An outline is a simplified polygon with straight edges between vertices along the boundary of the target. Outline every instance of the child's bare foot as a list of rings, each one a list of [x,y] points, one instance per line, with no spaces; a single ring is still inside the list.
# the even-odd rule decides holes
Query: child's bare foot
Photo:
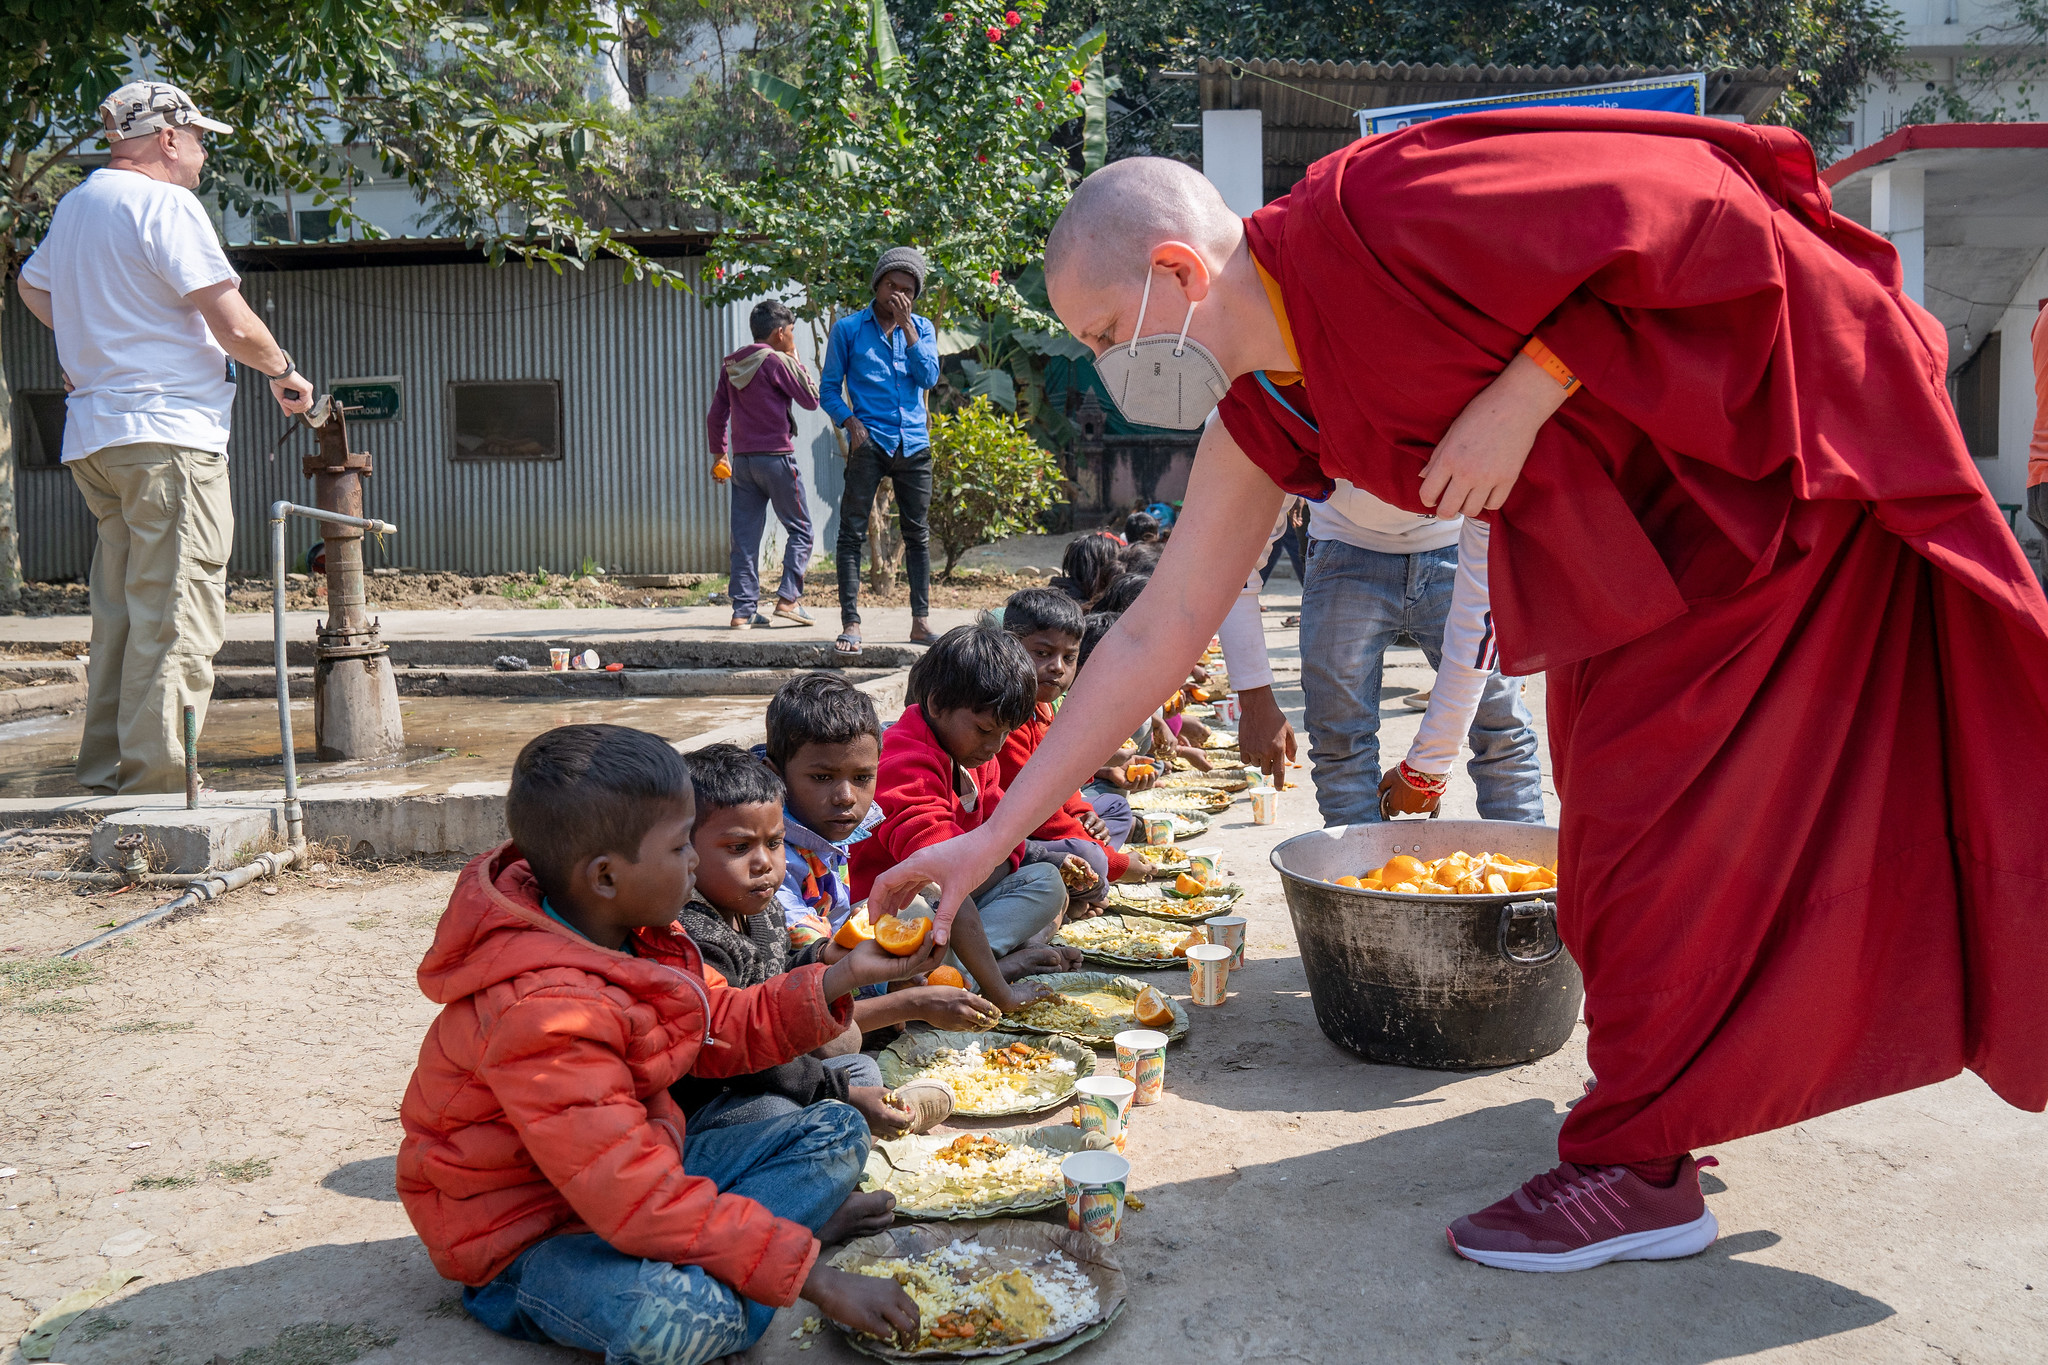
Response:
[[[828,1245],[885,1230],[890,1227],[894,1220],[895,1196],[885,1191],[852,1193],[816,1233],[820,1241]]]
[[[1015,981],[1022,977],[1040,973],[1069,971],[1074,969],[1081,959],[1077,951],[1060,947],[1027,945],[999,959],[997,964],[1006,981]]]

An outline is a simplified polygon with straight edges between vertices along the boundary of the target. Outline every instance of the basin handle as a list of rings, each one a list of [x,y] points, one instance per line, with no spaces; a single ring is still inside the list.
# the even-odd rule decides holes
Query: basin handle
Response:
[[[1555,924],[1556,908],[1554,904],[1543,900],[1510,903],[1502,907],[1497,934],[1497,944],[1500,954],[1512,963],[1531,966],[1548,964],[1560,954],[1564,947]],[[1548,919],[1553,945],[1548,951],[1536,956],[1521,956],[1508,947],[1508,935],[1512,922],[1525,919]]]

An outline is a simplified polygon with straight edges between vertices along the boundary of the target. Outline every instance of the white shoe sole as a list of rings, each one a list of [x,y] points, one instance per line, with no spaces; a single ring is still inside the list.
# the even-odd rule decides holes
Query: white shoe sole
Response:
[[[1571,1251],[1556,1253],[1500,1252],[1465,1247],[1451,1242],[1460,1257],[1494,1268],[1534,1272],[1566,1272],[1582,1270],[1617,1260],[1654,1260],[1683,1258],[1699,1253],[1712,1244],[1718,1236],[1718,1222],[1710,1210],[1686,1225],[1612,1237]]]

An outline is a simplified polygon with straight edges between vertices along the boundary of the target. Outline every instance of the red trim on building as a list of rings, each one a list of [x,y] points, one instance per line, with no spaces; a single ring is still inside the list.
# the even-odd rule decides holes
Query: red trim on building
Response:
[[[1822,170],[1821,179],[1831,187],[1859,171],[1911,150],[1952,149],[2048,148],[2048,123],[1965,123],[1910,125]]]

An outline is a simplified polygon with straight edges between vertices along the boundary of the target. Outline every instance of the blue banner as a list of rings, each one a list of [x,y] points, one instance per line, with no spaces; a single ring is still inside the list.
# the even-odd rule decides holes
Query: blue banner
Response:
[[[1546,106],[1571,106],[1651,110],[1699,115],[1705,114],[1704,73],[1698,72],[1664,77],[1594,86],[1357,111],[1362,136],[1368,137],[1462,112]]]

